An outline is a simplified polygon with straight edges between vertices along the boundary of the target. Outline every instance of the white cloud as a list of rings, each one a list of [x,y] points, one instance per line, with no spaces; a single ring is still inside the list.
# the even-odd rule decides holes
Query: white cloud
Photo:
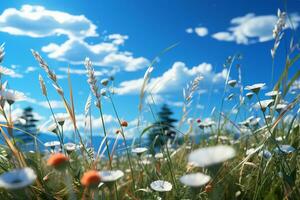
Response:
[[[87,74],[86,69],[77,69],[69,68],[71,69],[65,68],[58,68],[58,70],[63,72],[68,73],[69,70],[70,74],[82,75],[86,75]],[[107,74],[110,72],[107,70],[104,70],[100,71],[95,71],[95,76],[101,76],[105,74]]]
[[[167,104],[171,106],[177,107],[181,107],[183,106],[183,102],[179,101],[173,101],[169,100],[169,96],[165,95],[163,96],[158,94],[154,94],[150,95],[150,94],[146,96],[145,101],[146,103],[151,104]]]
[[[129,37],[126,35],[116,34],[112,34],[105,37],[104,41],[94,44],[90,44],[85,41],[86,38],[98,36],[97,27],[95,24],[83,15],[73,15],[65,12],[53,10],[49,10],[41,6],[23,5],[20,10],[13,8],[6,9],[0,16],[0,31],[15,35],[19,35],[33,37],[43,37],[65,35],[68,39],[62,43],[51,43],[41,48],[43,52],[47,53],[48,57],[60,61],[64,61],[76,65],[83,64],[85,57],[90,57],[96,66],[110,67],[117,71],[123,70],[128,71],[135,71],[148,66],[150,61],[143,57],[134,57],[131,52],[121,51],[120,52],[119,47],[124,44]]]
[[[223,41],[234,41],[235,39],[233,35],[231,33],[227,32],[220,32],[213,34],[212,37],[218,40]]]
[[[193,28],[188,28],[184,31],[187,31],[185,32],[189,34],[193,33]]]
[[[195,32],[198,36],[203,37],[207,35],[208,33],[208,29],[204,27],[196,27],[195,30]]]
[[[113,41],[111,42],[116,45],[123,45],[126,39],[127,40],[129,37],[126,35],[116,34],[112,34],[108,36],[108,39]]]
[[[19,73],[14,70],[12,70],[16,68],[17,67],[13,67],[12,65],[12,67],[13,69],[11,69],[7,68],[6,69],[5,75],[10,76],[12,78],[23,78],[23,75]]]
[[[250,13],[244,16],[233,18],[230,23],[231,23],[231,27],[227,31],[217,32],[211,36],[217,40],[224,41],[234,41],[238,44],[249,44],[259,42],[265,42],[273,39],[272,32],[277,20],[277,16],[273,15],[263,15],[257,16],[252,13]],[[290,17],[294,28],[299,27],[300,17],[298,14],[294,13],[290,15]],[[287,27],[291,27],[288,21],[287,23]]]
[[[60,109],[65,108],[63,102],[58,100],[51,100],[49,101],[52,108],[53,109]],[[47,101],[41,101],[43,102],[38,102],[38,105],[43,106],[41,107],[49,108],[49,105]]]
[[[20,35],[34,37],[43,37],[57,35],[66,35],[70,38],[84,38],[90,36],[97,36],[96,30],[96,26],[88,19],[83,15],[72,15],[68,13],[59,11],[48,10],[41,6],[23,5],[20,10],[13,8],[9,8],[5,10],[0,16],[0,31],[8,33],[14,35]]]
[[[191,68],[188,68],[185,63],[181,62],[175,62],[171,68],[165,72],[160,76],[155,78],[151,78],[148,85],[148,91],[151,91],[152,94],[171,93],[175,91],[181,91],[184,86],[192,79],[197,75],[201,75],[205,78],[200,82],[200,88],[207,87],[212,84],[218,84],[224,81],[226,77],[227,71],[228,70],[224,69],[220,72],[217,73],[213,72],[211,64],[205,63],[200,64]],[[126,81],[120,83],[119,87],[117,87],[115,91],[120,95],[127,94],[139,94],[140,90],[143,83],[143,78],[138,79]]]
[[[47,101],[39,101],[33,98],[31,98],[27,96],[26,99],[27,102],[37,105],[41,106],[45,108],[49,109],[49,105]],[[52,108],[53,109],[58,109],[65,108],[63,102],[59,100],[51,100],[49,101]]]
[[[11,115],[12,120],[14,121],[18,121],[18,119],[22,116],[23,112],[23,109],[19,108],[15,108],[17,109],[13,109]],[[33,115],[35,119],[40,120],[38,121],[44,120],[44,117],[40,115],[40,114],[36,112],[32,112]],[[6,121],[4,117],[2,116],[4,115],[0,115],[0,122],[2,122]],[[6,113],[8,113],[8,107],[5,107]]]
[[[37,67],[29,66],[28,66],[25,71],[25,73],[28,73],[33,72],[37,70]]]

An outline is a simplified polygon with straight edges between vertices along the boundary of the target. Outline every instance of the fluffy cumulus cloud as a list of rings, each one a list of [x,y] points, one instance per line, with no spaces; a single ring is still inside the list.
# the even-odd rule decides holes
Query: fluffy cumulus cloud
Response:
[[[89,44],[85,39],[89,37],[95,37],[99,36],[97,32],[97,27],[93,22],[83,15],[74,15],[64,12],[46,9],[44,6],[23,5],[19,10],[15,8],[7,8],[0,16],[0,31],[15,35],[34,37],[43,37],[64,35],[67,36],[67,40],[61,43],[51,43],[41,48],[43,52],[47,53],[48,57],[56,60],[63,61],[73,64],[83,64],[84,58],[89,56],[96,66],[110,67],[118,70],[133,71],[146,67],[150,63],[145,57],[134,57],[131,52],[121,51],[119,47],[123,46],[128,37],[127,35],[116,34],[112,34],[104,37],[104,41],[94,44]]]
[[[197,36],[202,37],[206,36],[208,33],[208,29],[206,27],[200,26],[198,27],[192,28],[190,27],[185,30],[186,32],[186,33],[190,34],[195,33]]]
[[[193,67],[189,68],[185,63],[181,62],[175,62],[170,69],[164,72],[161,76],[150,79],[147,89],[153,94],[165,94],[175,92],[183,90],[182,89],[187,83],[198,75],[200,75],[204,77],[200,84],[200,88],[207,88],[209,85],[214,84],[216,85],[222,83],[225,79],[227,74],[227,70],[223,69],[222,71],[217,73],[213,71],[212,65],[207,63],[203,63]],[[139,78],[141,79],[137,79],[121,82],[120,85],[116,88],[116,92],[121,95],[126,94],[137,94],[139,93],[143,83],[143,78]]]
[[[240,17],[233,18],[230,23],[231,23],[231,27],[226,31],[218,32],[212,35],[214,39],[222,41],[233,41],[239,44],[249,44],[259,42],[265,42],[273,39],[272,32],[277,20],[277,16],[273,15],[265,15],[257,16],[253,13],[249,13],[244,16]],[[291,27],[291,22],[294,28],[298,27],[300,20],[300,16],[295,13],[290,15],[291,21],[287,21],[287,28]]]
[[[203,37],[207,35],[208,33],[208,29],[204,27],[196,27],[194,31],[195,31],[195,32],[198,36]]]
[[[58,11],[48,10],[41,6],[23,5],[20,10],[13,8],[9,8],[5,10],[0,16],[0,31],[8,33],[14,35],[23,35],[33,37],[43,37],[55,35],[66,35],[71,38],[77,37],[84,38],[90,36],[97,36],[96,30],[96,26],[89,20],[85,16],[81,15],[73,15],[63,12]]]

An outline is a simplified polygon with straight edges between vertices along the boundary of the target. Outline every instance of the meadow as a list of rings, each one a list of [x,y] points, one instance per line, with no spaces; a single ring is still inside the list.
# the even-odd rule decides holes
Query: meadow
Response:
[[[134,200],[141,199],[261,199],[300,199],[300,162],[299,151],[300,145],[299,72],[299,45],[292,37],[284,39],[291,41],[287,52],[276,51],[283,37],[286,13],[278,11],[278,22],[273,30],[274,46],[270,51],[273,62],[278,54],[285,55],[285,65],[280,68],[282,73],[279,79],[268,85],[269,91],[264,92],[267,83],[254,83],[244,87],[241,77],[237,80],[231,79],[230,74],[236,70],[239,75],[241,70],[237,62],[242,56],[237,55],[229,56],[224,65],[228,72],[223,90],[223,97],[220,101],[220,108],[213,110],[209,120],[190,118],[189,113],[193,108],[191,102],[198,97],[202,79],[201,75],[190,81],[184,89],[182,115],[177,127],[170,127],[176,136],[171,138],[164,130],[165,124],[157,123],[147,127],[137,134],[141,138],[147,138],[153,128],[160,133],[154,136],[147,146],[143,143],[128,141],[126,134],[127,121],[120,119],[112,97],[114,97],[113,78],[108,77],[99,81],[95,74],[92,60],[86,58],[85,63],[87,79],[92,94],[86,102],[84,115],[88,121],[91,109],[95,109],[99,114],[102,126],[100,130],[104,135],[101,141],[95,146],[90,146],[78,128],[74,106],[74,95],[70,73],[68,74],[69,88],[62,88],[56,75],[52,69],[36,50],[31,50],[34,58],[44,71],[52,85],[48,85],[41,75],[39,81],[42,96],[49,102],[48,87],[54,88],[64,104],[66,115],[58,117],[50,106],[54,123],[48,128],[57,139],[42,145],[35,133],[30,133],[13,126],[16,120],[11,117],[11,108],[23,98],[23,94],[7,88],[6,75],[7,71],[6,67],[0,67],[0,113],[6,121],[0,124],[1,137],[4,142],[0,148],[0,199],[130,199]],[[102,101],[107,99],[112,105],[119,125],[116,129],[116,138],[112,144],[108,142],[109,135],[105,124]],[[145,96],[151,94],[147,88],[155,59],[145,72],[139,98],[139,110],[152,107],[145,103]],[[22,151],[20,144],[13,136],[16,131],[23,132],[34,139],[33,151]],[[66,120],[71,122],[78,142],[65,141],[63,129]],[[234,97],[238,101],[231,110],[224,110],[224,105]],[[5,50],[3,44],[0,49],[0,64],[5,61]],[[40,151],[36,144],[44,146],[45,151]],[[158,139],[163,141],[159,147],[155,146]],[[243,115],[244,121],[236,121]],[[118,141],[122,142],[123,146],[119,148]],[[202,138],[195,143],[195,137]],[[291,75],[291,70],[297,72]]]

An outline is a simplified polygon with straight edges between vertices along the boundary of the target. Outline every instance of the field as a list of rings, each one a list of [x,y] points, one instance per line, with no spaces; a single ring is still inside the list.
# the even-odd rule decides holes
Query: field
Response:
[[[229,56],[224,65],[227,72],[218,106],[207,119],[193,118],[189,115],[194,109],[192,102],[200,96],[202,76],[197,74],[183,89],[183,104],[181,108],[181,117],[178,123],[173,123],[170,110],[166,105],[158,115],[152,108],[156,106],[154,97],[151,104],[145,101],[146,96],[151,99],[152,95],[148,87],[156,59],[149,65],[143,77],[142,87],[139,89],[138,122],[136,126],[141,127],[136,140],[127,137],[126,133],[129,122],[119,117],[118,107],[114,103],[114,99],[119,97],[114,92],[114,79],[110,76],[100,80],[95,74],[94,61],[86,57],[84,64],[91,94],[85,103],[83,115],[88,122],[92,111],[98,113],[101,124],[98,131],[103,133],[103,137],[93,137],[91,125],[83,132],[79,127],[75,110],[76,101],[82,101],[76,97],[72,85],[72,75],[68,73],[68,86],[62,87],[52,67],[47,64],[47,59],[42,58],[38,51],[31,50],[33,57],[44,72],[45,76],[39,75],[39,83],[41,90],[40,94],[48,101],[53,123],[48,129],[56,140],[43,143],[36,132],[30,132],[30,126],[22,126],[22,119],[13,119],[12,110],[25,96],[22,92],[10,89],[6,80],[9,69],[0,66],[0,113],[4,120],[0,125],[2,143],[0,147],[0,199],[130,199],[134,200],[141,199],[264,199],[300,199],[300,126],[299,61],[300,57],[299,44],[290,37],[283,35],[286,13],[279,11],[277,23],[273,30],[274,46],[271,50],[266,48],[273,60],[272,72],[274,69],[276,56],[284,57],[284,65],[280,67],[281,75],[270,84],[253,82],[253,85],[244,85],[241,78],[241,69],[237,63],[243,58],[238,54]],[[114,117],[118,125],[114,130],[114,135],[109,134],[111,128],[106,126],[103,100],[113,107]],[[50,103],[49,88],[54,89],[63,104],[65,115],[57,115]],[[155,122],[151,124],[143,124],[143,111],[150,110]],[[277,49],[284,37],[290,45],[285,53]],[[64,129],[70,126],[76,142],[70,138],[66,139]],[[0,47],[0,63],[5,65],[5,45]],[[26,143],[15,134],[25,135],[31,146],[30,150],[24,147]],[[165,49],[162,54],[167,54],[178,45],[174,45]],[[236,102],[230,110],[226,105],[234,98]],[[233,72],[239,75],[237,80],[231,78]],[[265,91],[266,86],[269,91]]]

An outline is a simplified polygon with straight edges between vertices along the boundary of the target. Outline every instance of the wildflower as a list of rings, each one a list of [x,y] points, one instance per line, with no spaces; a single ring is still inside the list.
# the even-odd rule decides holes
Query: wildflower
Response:
[[[285,109],[287,106],[286,104],[277,104],[275,109],[277,109],[275,110],[279,113],[281,113],[281,111]]]
[[[68,120],[69,116],[65,113],[60,113],[56,114],[56,118],[55,116],[57,123],[61,126],[63,126],[66,120]]]
[[[247,90],[251,90],[253,93],[258,94],[261,88],[263,88],[265,85],[265,83],[258,83],[250,86],[246,86],[245,89]]]
[[[273,91],[272,91],[265,93],[265,97],[266,96],[273,98],[276,98],[279,94],[280,96],[281,92],[275,90]]]
[[[132,148],[132,152],[138,154],[136,155],[140,156],[149,149],[145,148],[146,147],[138,147],[133,149]]]
[[[280,145],[278,149],[278,147],[275,148],[275,152],[281,154],[288,154],[293,153],[296,149],[290,145]]]
[[[64,147],[68,154],[69,154],[76,150],[76,147],[77,145],[73,143],[68,142],[70,143],[68,143],[64,144]]]
[[[106,88],[102,88],[100,91],[100,93],[102,96],[106,96],[107,92]]]
[[[189,125],[193,124],[193,118],[188,118],[187,122],[189,123],[187,124],[191,124]]]
[[[120,128],[119,130],[118,128],[115,133],[118,134],[122,133],[121,132]]]
[[[49,126],[48,126],[47,130],[50,132],[57,134],[58,132],[58,128],[56,123],[53,123]]]
[[[232,147],[223,145],[217,145],[217,146],[202,148],[199,149],[194,151],[190,154],[188,159],[190,163],[191,163],[196,166],[201,167],[206,167],[220,163],[232,158],[235,156],[235,151]]]
[[[102,182],[105,183],[112,183],[118,180],[124,176],[124,173],[120,170],[108,170],[106,171],[101,171],[99,172],[101,179]]]
[[[246,95],[248,99],[251,99],[254,94],[255,93],[250,92],[249,91]]]
[[[50,166],[51,166],[59,170],[60,169],[64,169],[67,164],[69,160],[70,159],[63,154],[61,153],[55,153],[57,154],[52,154],[47,161],[47,165]]]
[[[0,175],[0,187],[3,188],[10,190],[19,189],[23,188],[30,185],[35,181],[37,177],[34,171],[30,168],[26,167],[27,168],[17,169],[8,172],[4,172],[4,173]]]
[[[262,119],[258,117],[256,118],[251,119],[249,125],[253,126],[257,126],[258,125],[260,120]]]
[[[211,192],[213,188],[212,185],[213,184],[208,184],[207,186],[206,184],[205,191],[207,193]]]
[[[283,141],[283,137],[281,136],[279,136],[274,139],[279,142]]]
[[[25,97],[24,93],[18,91],[12,90],[6,89],[8,90],[4,90],[0,91],[0,95],[1,99],[6,100],[8,104],[12,105],[15,101],[22,101],[26,99],[26,95]]]
[[[199,187],[204,185],[210,181],[211,177],[202,173],[192,173],[194,174],[189,174],[185,175],[180,178],[180,182],[184,184],[185,185],[192,187]]]
[[[101,180],[100,176],[98,171],[94,170],[90,170],[90,171],[85,172],[82,177],[80,182],[83,186],[88,187],[94,188],[98,186]]]
[[[237,82],[236,80],[230,80],[226,83],[228,83],[228,85],[232,86],[230,87],[235,87],[235,86]]]
[[[228,101],[233,100],[231,99],[235,96],[234,95],[232,92],[227,98],[227,100],[230,100]]]
[[[197,119],[197,123],[201,123],[201,119]]]
[[[170,182],[161,180],[159,180],[152,182],[150,185],[151,189],[158,192],[167,192],[172,190],[172,184]]]
[[[128,126],[128,122],[126,121],[122,121],[121,124],[121,126],[126,127]]]
[[[259,156],[261,156],[265,158],[266,159],[272,158],[271,157],[272,155],[270,151],[266,150],[262,150],[261,152],[260,150]]]
[[[261,109],[264,113],[266,110],[266,109],[272,105],[274,101],[273,99],[266,99],[268,100],[264,100],[256,103],[254,106],[256,109]]]
[[[99,82],[104,86],[107,86],[109,82],[109,79],[103,79]]]
[[[154,159],[163,159],[164,156],[163,153],[156,153],[154,157],[156,158]]]
[[[44,143],[45,148],[46,147],[50,147],[53,151],[56,146],[60,146],[60,142],[58,141],[52,141]]]

